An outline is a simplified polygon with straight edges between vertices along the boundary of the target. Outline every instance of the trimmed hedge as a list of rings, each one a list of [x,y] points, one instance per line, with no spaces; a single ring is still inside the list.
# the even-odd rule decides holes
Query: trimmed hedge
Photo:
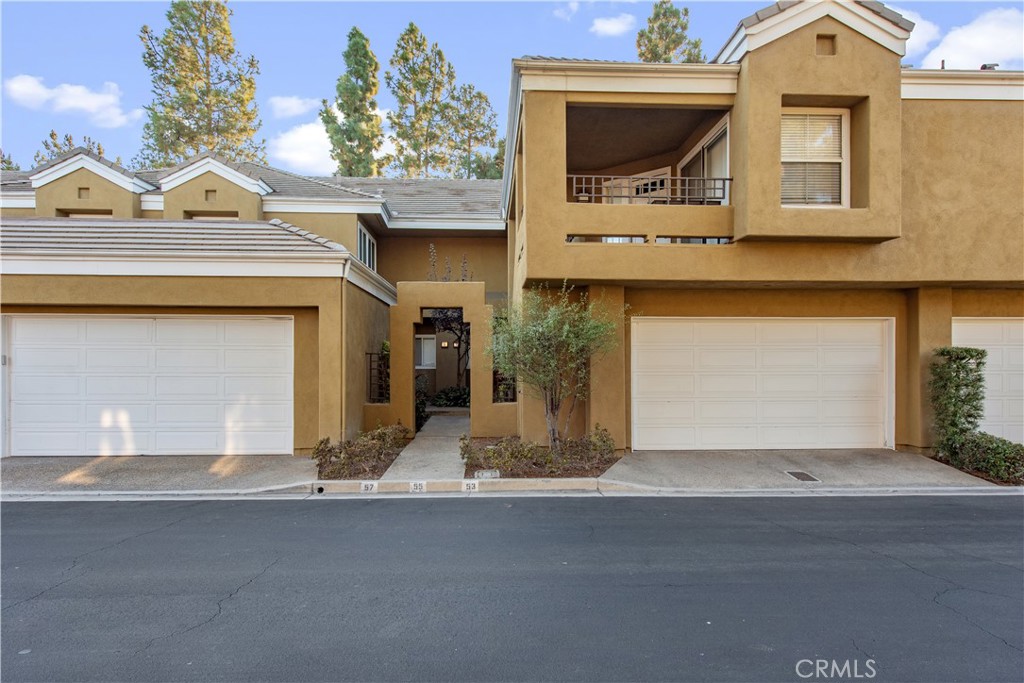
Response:
[[[1006,439],[983,432],[974,432],[963,441],[955,455],[949,458],[950,464],[960,469],[982,473],[998,481],[1018,485],[1024,485],[1024,445],[1015,443]]]
[[[953,458],[970,435],[975,433],[983,416],[984,386],[983,370],[986,362],[987,352],[982,349],[963,347],[942,347],[935,350],[935,359],[932,364],[930,387],[935,429],[936,445],[940,455],[947,458]]]

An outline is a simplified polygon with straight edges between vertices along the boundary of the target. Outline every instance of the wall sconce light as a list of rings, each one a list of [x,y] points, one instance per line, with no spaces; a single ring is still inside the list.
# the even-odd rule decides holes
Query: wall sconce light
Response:
[[[454,348],[459,348],[459,343],[458,341],[454,341],[452,344]]]
[[[448,348],[449,344],[448,341],[442,341],[441,344],[441,348]]]

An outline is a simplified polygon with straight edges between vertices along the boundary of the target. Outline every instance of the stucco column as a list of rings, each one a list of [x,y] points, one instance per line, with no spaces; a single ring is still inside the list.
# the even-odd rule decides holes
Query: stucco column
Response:
[[[342,383],[343,347],[342,291],[339,280],[336,303],[321,305],[318,310],[319,398],[319,436],[338,440],[343,437],[343,387]]]
[[[587,416],[587,429],[593,431],[598,424],[609,431],[618,448],[623,448],[626,443],[626,403],[625,388],[627,384],[626,378],[624,321],[621,315],[624,304],[624,286],[592,286],[589,293],[591,301],[600,306],[605,306],[617,322],[613,348],[606,353],[593,357],[591,361],[591,377]]]
[[[930,366],[935,348],[950,345],[952,336],[952,290],[948,288],[927,287],[909,291],[907,305],[908,315],[907,338],[907,384],[908,390],[906,400],[901,402],[906,412],[908,445],[921,448],[932,447],[931,425],[932,419],[928,386],[930,375]]]

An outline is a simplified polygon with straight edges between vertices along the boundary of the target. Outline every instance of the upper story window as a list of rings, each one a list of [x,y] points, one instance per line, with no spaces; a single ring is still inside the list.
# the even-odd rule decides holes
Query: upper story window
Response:
[[[805,109],[783,108],[781,124],[781,160],[782,164],[781,201],[783,206],[847,207],[850,203],[850,166],[849,109]]]
[[[362,224],[358,224],[358,230],[357,259],[369,268],[376,272],[377,258],[377,244],[375,239]]]

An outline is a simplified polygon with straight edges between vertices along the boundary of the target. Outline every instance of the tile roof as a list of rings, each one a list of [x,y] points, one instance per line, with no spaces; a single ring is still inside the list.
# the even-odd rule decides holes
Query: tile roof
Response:
[[[32,187],[30,177],[31,172],[21,171],[2,171],[0,174],[0,188],[11,191],[31,191]]]
[[[59,255],[63,253],[93,252],[106,255],[120,254],[175,253],[180,255],[261,256],[328,256],[348,253],[343,246],[281,221],[257,222],[133,219],[17,218],[5,218],[0,235],[0,252],[7,254],[27,253]]]
[[[65,153],[50,159],[29,171],[29,175],[34,175],[42,171],[81,154],[94,160],[129,178],[136,177],[136,174],[120,165],[103,157],[84,147],[79,146],[72,149]]]
[[[371,178],[332,176],[316,178],[321,181],[371,194],[382,195],[395,215],[400,217],[447,216],[458,216],[482,218],[498,218],[500,214],[501,180],[414,178],[397,178],[379,177]]]
[[[855,0],[856,3],[905,30],[909,31],[914,28],[914,23],[879,2],[872,0]],[[805,0],[783,0],[760,10],[740,21],[739,25],[749,28],[798,4]]]

